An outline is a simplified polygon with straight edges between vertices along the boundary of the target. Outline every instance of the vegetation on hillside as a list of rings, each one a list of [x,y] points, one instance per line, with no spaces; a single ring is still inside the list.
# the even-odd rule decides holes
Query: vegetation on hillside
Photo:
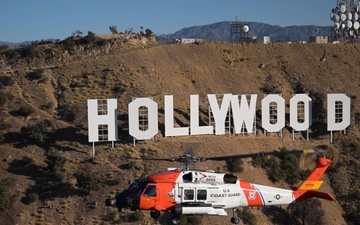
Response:
[[[319,139],[329,138],[326,129],[326,94],[332,92],[346,92],[352,99],[352,124],[346,135],[334,133],[334,146],[341,150],[337,166],[327,173],[337,200],[343,208],[344,216],[349,224],[359,222],[359,185],[357,172],[359,168],[359,124],[360,106],[358,99],[359,88],[357,75],[359,64],[356,60],[360,58],[357,45],[324,45],[330,57],[324,62],[319,62],[318,57],[323,51],[318,45],[243,45],[221,44],[153,46],[154,42],[144,42],[152,35],[152,31],[142,28],[140,34],[119,34],[117,30],[111,31],[114,36],[102,37],[89,31],[85,37],[81,31],[64,40],[55,43],[41,42],[17,48],[0,48],[0,149],[1,182],[0,187],[0,224],[22,223],[43,224],[79,223],[137,223],[150,220],[146,212],[118,212],[105,206],[104,199],[114,195],[125,188],[135,179],[166,168],[168,164],[157,164],[134,160],[140,157],[171,158],[189,150],[181,144],[197,145],[193,152],[198,155],[225,155],[271,151],[282,146],[281,151],[286,152],[293,148],[306,148]],[[256,136],[247,135],[211,137],[164,138],[164,95],[173,94],[175,107],[174,113],[176,126],[189,126],[189,94],[198,93],[201,99],[206,99],[206,94],[243,93],[253,93],[259,96],[271,93],[281,93],[287,102],[294,93],[308,93],[313,101],[313,123],[309,130],[310,142],[304,133],[296,132],[293,140],[288,114],[282,138],[275,134],[264,134],[261,124],[261,109],[257,106]],[[279,157],[255,157],[250,164],[245,160],[228,161],[224,167],[217,164],[204,164],[205,169],[225,168],[235,175],[282,187],[283,183],[296,184],[308,174],[298,170],[299,159],[290,153]],[[114,147],[107,143],[96,143],[94,150],[87,136],[87,109],[86,100],[93,98],[118,98],[118,112],[119,140]],[[314,200],[307,205],[299,205],[284,212],[283,208],[267,209],[262,212],[246,209],[239,212],[245,224],[267,223],[284,224],[273,219],[272,215],[292,220],[296,223],[315,221],[320,225],[328,217],[332,219],[343,212],[337,202],[329,207]],[[133,97],[151,96],[158,103],[159,123],[159,133],[153,142],[136,142],[129,136],[127,106]],[[183,219],[183,224],[205,224],[222,222],[222,218],[196,216]],[[200,103],[200,125],[208,124],[208,106]],[[302,217],[311,207],[318,216],[315,220],[311,214],[307,218]],[[155,224],[167,224],[168,218],[161,217]],[[93,162],[93,149],[97,158]]]

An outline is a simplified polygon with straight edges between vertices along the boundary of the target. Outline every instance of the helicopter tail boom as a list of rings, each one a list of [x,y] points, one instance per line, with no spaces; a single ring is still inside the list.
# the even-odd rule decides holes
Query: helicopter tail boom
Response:
[[[323,192],[317,191],[323,183],[323,181],[319,181],[321,177],[330,165],[332,161],[331,160],[324,157],[319,157],[316,163],[316,167],[298,188],[293,189],[293,193],[295,197],[297,202],[303,201],[310,198],[315,197],[333,201],[335,200],[331,194]]]

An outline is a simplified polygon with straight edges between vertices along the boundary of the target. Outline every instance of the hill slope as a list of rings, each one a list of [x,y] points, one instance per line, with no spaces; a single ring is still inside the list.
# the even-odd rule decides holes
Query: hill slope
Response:
[[[3,53],[0,64],[3,72],[1,96],[7,96],[1,100],[1,118],[12,127],[3,131],[4,138],[0,153],[0,176],[14,179],[16,184],[14,190],[18,196],[12,208],[3,212],[0,220],[0,224],[108,224],[129,222],[133,215],[131,211],[118,214],[104,205],[104,199],[127,187],[130,181],[175,165],[164,163],[155,165],[151,163],[135,161],[131,163],[123,157],[174,157],[189,151],[198,156],[217,156],[277,150],[282,147],[289,149],[299,149],[310,148],[320,140],[329,140],[324,117],[327,93],[345,93],[352,98],[352,122],[346,134],[334,133],[334,143],[330,146],[340,152],[337,166],[325,176],[323,190],[333,192],[337,202],[320,201],[325,214],[324,224],[346,224],[343,216],[350,221],[357,221],[359,202],[359,181],[357,172],[359,168],[359,101],[357,96],[360,92],[360,50],[358,45],[318,45],[314,44],[272,45],[240,45],[228,44],[174,45],[162,46],[136,43],[130,49],[114,41],[109,48],[78,45],[71,50],[67,50],[58,45],[41,46],[30,57],[14,59]],[[314,102],[313,111],[314,124],[311,130],[310,141],[299,135],[293,140],[288,126],[284,130],[282,138],[272,134],[264,136],[259,117],[257,123],[257,136],[207,136],[164,138],[163,95],[174,95],[175,119],[178,125],[189,126],[189,95],[200,94],[201,122],[207,121],[206,94],[258,94],[259,99],[268,91],[282,94],[287,103],[294,93],[308,93]],[[119,140],[112,149],[110,144],[96,144],[96,164],[91,164],[92,145],[87,142],[87,99],[118,98]],[[152,97],[159,104],[159,133],[153,142],[139,142],[134,146],[127,127],[127,106],[133,97]],[[284,181],[271,183],[263,169],[253,167],[247,159],[243,171],[235,175],[251,182],[287,188]],[[282,208],[251,210],[261,224],[286,224],[287,218],[286,207]],[[74,174],[88,168],[101,182],[101,188],[88,193],[79,188]],[[226,171],[225,163],[213,163],[207,162],[196,167]],[[222,217],[198,217],[201,224],[218,224],[224,221]],[[145,213],[138,224],[149,224],[149,214]],[[162,217],[156,224],[168,224],[166,217]],[[39,197],[33,201],[28,201],[35,193]],[[32,132],[34,127],[40,127],[41,132]],[[50,50],[53,57],[46,57]],[[325,60],[320,60],[325,51]],[[260,109],[260,99],[256,108]]]

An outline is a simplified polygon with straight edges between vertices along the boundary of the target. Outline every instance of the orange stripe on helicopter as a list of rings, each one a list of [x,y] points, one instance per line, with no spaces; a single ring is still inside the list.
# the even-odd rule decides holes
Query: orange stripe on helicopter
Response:
[[[242,180],[240,180],[240,186],[242,189],[244,193],[249,206],[260,206],[264,205],[261,195],[257,189],[252,186],[252,184]]]

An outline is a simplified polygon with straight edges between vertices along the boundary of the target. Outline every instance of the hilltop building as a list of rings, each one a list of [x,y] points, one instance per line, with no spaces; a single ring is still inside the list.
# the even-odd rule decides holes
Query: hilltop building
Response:
[[[310,38],[309,42],[312,43],[323,43],[321,44],[325,43],[328,43],[328,37],[326,36],[310,36]]]

